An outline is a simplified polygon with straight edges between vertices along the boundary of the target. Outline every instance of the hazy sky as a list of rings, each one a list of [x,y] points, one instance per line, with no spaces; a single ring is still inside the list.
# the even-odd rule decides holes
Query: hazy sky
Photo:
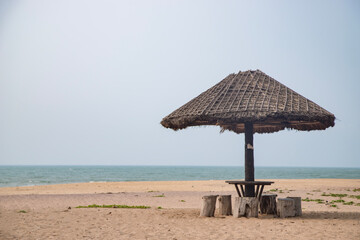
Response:
[[[313,1],[203,1],[97,0],[40,0],[34,1],[0,0],[0,164],[43,164],[52,165],[75,164],[126,165],[227,165],[244,166],[244,135],[231,132],[220,133],[220,128],[212,126],[190,128],[177,132],[164,128],[159,124],[162,118],[223,79],[230,73],[252,69],[259,69],[299,93],[336,115],[335,127],[322,131],[303,132],[287,130],[271,134],[254,134],[255,166],[305,166],[360,167],[360,1]]]

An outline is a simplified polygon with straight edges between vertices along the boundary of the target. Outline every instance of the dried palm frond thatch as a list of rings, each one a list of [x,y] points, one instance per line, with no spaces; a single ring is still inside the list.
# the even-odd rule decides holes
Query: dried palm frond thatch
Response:
[[[211,125],[217,125],[221,127],[222,131],[227,130],[233,131],[237,133],[245,133],[245,123],[250,121],[253,125],[253,132],[262,133],[267,133],[276,132],[287,128],[305,131],[316,130],[323,130],[334,125],[335,116],[331,113],[272,78],[259,70],[254,71],[251,70],[235,74],[231,74],[214,86],[190,101],[164,118],[161,123],[164,127],[176,130],[183,129],[190,126]]]

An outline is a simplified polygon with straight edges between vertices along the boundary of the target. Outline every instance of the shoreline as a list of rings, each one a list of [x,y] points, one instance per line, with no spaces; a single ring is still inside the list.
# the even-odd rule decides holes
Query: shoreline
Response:
[[[0,195],[42,194],[76,194],[80,193],[85,194],[96,193],[119,192],[132,192],[155,191],[234,191],[234,186],[225,183],[225,180],[201,180],[199,181],[145,181],[123,182],[96,182],[76,183],[45,185],[14,187],[0,187]],[[277,188],[285,188],[293,190],[314,190],[314,188],[330,188],[335,190],[349,188],[349,190],[360,187],[360,179],[266,179],[266,181],[274,181],[274,184],[265,187],[265,191]],[[260,181],[265,179],[257,179]]]

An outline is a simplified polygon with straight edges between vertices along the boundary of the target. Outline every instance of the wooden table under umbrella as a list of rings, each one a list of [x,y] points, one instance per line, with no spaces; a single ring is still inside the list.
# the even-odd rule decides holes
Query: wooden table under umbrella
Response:
[[[254,158],[253,133],[271,133],[286,129],[294,129],[302,131],[319,130],[324,130],[335,125],[335,116],[323,108],[292,90],[282,84],[259,70],[254,71],[250,70],[235,74],[231,74],[217,84],[190,101],[164,118],[161,123],[164,127],[178,130],[186,128],[190,126],[211,125],[216,125],[220,126],[222,132],[226,130],[232,131],[238,134],[245,133],[245,182],[254,182]],[[245,187],[244,196],[251,197],[255,197],[255,186],[248,183]]]

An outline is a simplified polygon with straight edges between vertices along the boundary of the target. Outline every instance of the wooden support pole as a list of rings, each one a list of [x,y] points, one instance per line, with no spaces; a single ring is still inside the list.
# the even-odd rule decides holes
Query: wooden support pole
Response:
[[[256,188],[255,196],[258,197],[258,196],[260,185],[257,185]]]
[[[245,196],[245,192],[242,184],[241,186],[240,184],[242,196],[243,198]]]
[[[240,195],[240,197],[244,195],[242,195],[241,195],[237,184],[235,184],[235,187],[238,194],[239,197]],[[243,190],[242,193],[243,194]],[[241,187],[242,187],[242,186],[241,185]]]
[[[207,217],[214,217],[215,210],[216,204],[216,200],[218,196],[219,195],[209,195],[207,196],[203,196],[202,199],[202,205],[200,213],[200,216]]]
[[[254,157],[253,136],[253,124],[250,122],[246,122],[248,123],[245,123],[245,171],[245,181],[254,181]],[[245,197],[255,197],[255,187],[252,185],[246,185],[245,188]]]
[[[262,196],[263,191],[264,187],[264,185],[261,185],[260,191],[259,195],[255,195],[258,197],[261,196]],[[260,198],[259,200],[261,200],[261,197]]]
[[[220,195],[219,198],[219,215],[226,215],[224,216],[232,215],[232,208],[231,199],[231,195]]]

